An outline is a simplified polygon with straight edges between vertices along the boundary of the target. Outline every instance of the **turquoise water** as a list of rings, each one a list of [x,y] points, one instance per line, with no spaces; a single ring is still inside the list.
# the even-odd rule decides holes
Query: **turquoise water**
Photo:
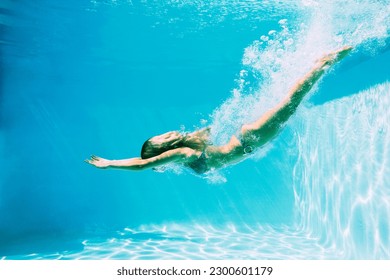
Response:
[[[390,259],[390,175],[389,152],[390,54],[389,50],[390,6],[387,1],[360,0],[323,3],[315,0],[289,1],[183,1],[47,1],[2,1],[0,13],[1,42],[0,187],[0,256],[4,259]],[[93,169],[82,161],[92,153],[109,158],[136,157],[144,140],[154,135],[175,129],[187,131],[210,125],[214,142],[223,144],[241,125],[257,118],[281,100],[292,85],[308,71],[321,56],[344,45],[356,46],[354,52],[322,79],[276,139],[245,161],[222,170],[199,176],[173,165],[165,173]]]

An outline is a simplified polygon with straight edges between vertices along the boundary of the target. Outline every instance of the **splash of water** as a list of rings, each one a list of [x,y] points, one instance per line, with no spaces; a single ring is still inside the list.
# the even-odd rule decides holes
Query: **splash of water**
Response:
[[[327,1],[303,0],[293,5],[288,1],[282,1],[278,4],[262,1],[237,1],[231,2],[219,1],[171,1],[166,6],[183,9],[190,7],[195,9],[195,14],[201,18],[206,14],[221,14],[216,11],[223,10],[222,17],[217,21],[222,21],[229,15],[245,14],[261,22],[265,17],[254,16],[257,12],[263,14],[266,10],[280,11],[273,16],[280,14],[287,10],[295,9],[298,14],[297,18],[290,19],[282,18],[277,19],[279,27],[263,34],[249,46],[245,48],[242,60],[243,68],[238,74],[236,82],[237,86],[232,92],[232,96],[212,113],[211,137],[214,144],[226,144],[232,135],[236,135],[243,124],[252,122],[279,103],[285,96],[291,87],[312,68],[315,62],[324,55],[346,45],[354,46],[356,51],[374,54],[384,46],[390,30],[390,6],[383,0],[367,0]],[[215,171],[208,179],[212,182],[225,182],[227,178]],[[258,159],[266,154],[267,149],[262,149],[254,156]],[[209,25],[214,23],[208,21]]]
[[[390,184],[388,154],[390,140],[389,131],[390,126],[389,103],[390,84],[386,83],[372,88],[355,96],[337,101],[311,110],[301,109],[300,116],[291,127],[296,130],[299,140],[299,154],[294,173],[294,188],[299,228],[313,238],[319,238],[324,248],[337,249],[339,258],[389,258],[390,254],[389,222],[390,214]],[[242,59],[243,67],[237,80],[237,85],[230,98],[214,111],[212,131],[215,143],[223,144],[243,125],[256,119],[278,103],[299,78],[303,76],[313,65],[315,60],[332,51],[346,45],[354,46],[356,52],[374,55],[385,46],[385,41],[389,37],[390,23],[390,7],[386,1],[361,0],[357,1],[318,1],[302,0],[301,7],[302,22],[298,25],[292,25],[285,19],[279,19],[279,30],[271,30],[246,48]],[[254,80],[258,80],[258,90],[250,90]]]
[[[279,30],[270,30],[268,34],[264,34],[245,49],[244,55],[242,60],[243,68],[237,80],[237,86],[233,91],[232,96],[212,113],[212,132],[214,142],[221,144],[226,143],[231,135],[235,133],[242,124],[253,121],[280,102],[294,83],[313,67],[315,61],[324,55],[346,45],[350,45],[361,51],[374,54],[384,46],[390,30],[390,6],[384,1],[361,0],[357,1],[313,1],[303,0],[298,8],[301,20],[290,24],[287,19],[279,19]],[[257,90],[251,90],[254,79],[259,84]]]

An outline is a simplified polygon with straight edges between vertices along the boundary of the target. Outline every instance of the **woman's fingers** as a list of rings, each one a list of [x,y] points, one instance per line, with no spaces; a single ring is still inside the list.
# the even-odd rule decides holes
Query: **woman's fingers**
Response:
[[[91,154],[90,159],[83,160],[85,162],[99,168],[106,168],[107,166],[106,161],[108,161],[104,159],[94,155],[92,155]]]
[[[90,159],[83,160],[87,163],[92,164],[93,164],[99,160],[97,157],[92,155],[90,158]]]

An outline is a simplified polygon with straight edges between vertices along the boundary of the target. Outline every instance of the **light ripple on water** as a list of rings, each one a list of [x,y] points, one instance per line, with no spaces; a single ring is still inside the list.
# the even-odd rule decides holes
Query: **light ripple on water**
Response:
[[[26,256],[13,256],[9,259],[119,259],[131,259],[135,260],[158,259],[173,259],[177,260],[184,259],[322,259],[326,255],[337,259],[337,254],[321,246],[316,239],[309,239],[302,233],[292,231],[287,228],[277,230],[267,226],[260,226],[252,227],[251,231],[225,228],[217,228],[204,225],[201,232],[198,226],[187,226],[173,224],[164,228],[156,226],[142,227],[142,231],[133,230],[129,231],[125,230],[117,232],[115,237],[111,237],[104,240],[89,239],[82,241],[84,248],[77,252],[60,252],[56,254],[34,254]],[[137,233],[149,233],[159,236],[156,240],[150,239],[144,240],[137,238]],[[162,239],[160,234],[164,236]]]
[[[386,259],[390,257],[389,227],[390,215],[390,166],[388,161],[390,138],[390,83],[387,82],[373,87],[356,95],[338,100],[303,112],[304,117],[296,120],[305,124],[293,124],[301,129],[298,145],[299,155],[294,172],[294,192],[302,229],[314,237],[320,239],[321,244],[329,248],[333,247],[337,248],[344,258]]]

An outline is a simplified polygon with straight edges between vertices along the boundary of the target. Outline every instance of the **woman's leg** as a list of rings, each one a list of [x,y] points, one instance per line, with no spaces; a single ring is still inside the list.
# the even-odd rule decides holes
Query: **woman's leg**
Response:
[[[311,90],[314,84],[318,81],[328,68],[342,59],[353,49],[349,46],[341,49],[322,58],[313,69],[302,78],[291,90],[285,100],[269,111],[253,123],[242,126],[241,130],[242,136],[242,140],[246,145],[250,145],[254,147],[258,147],[263,145],[275,136],[279,131],[281,127],[294,113],[306,94]]]

